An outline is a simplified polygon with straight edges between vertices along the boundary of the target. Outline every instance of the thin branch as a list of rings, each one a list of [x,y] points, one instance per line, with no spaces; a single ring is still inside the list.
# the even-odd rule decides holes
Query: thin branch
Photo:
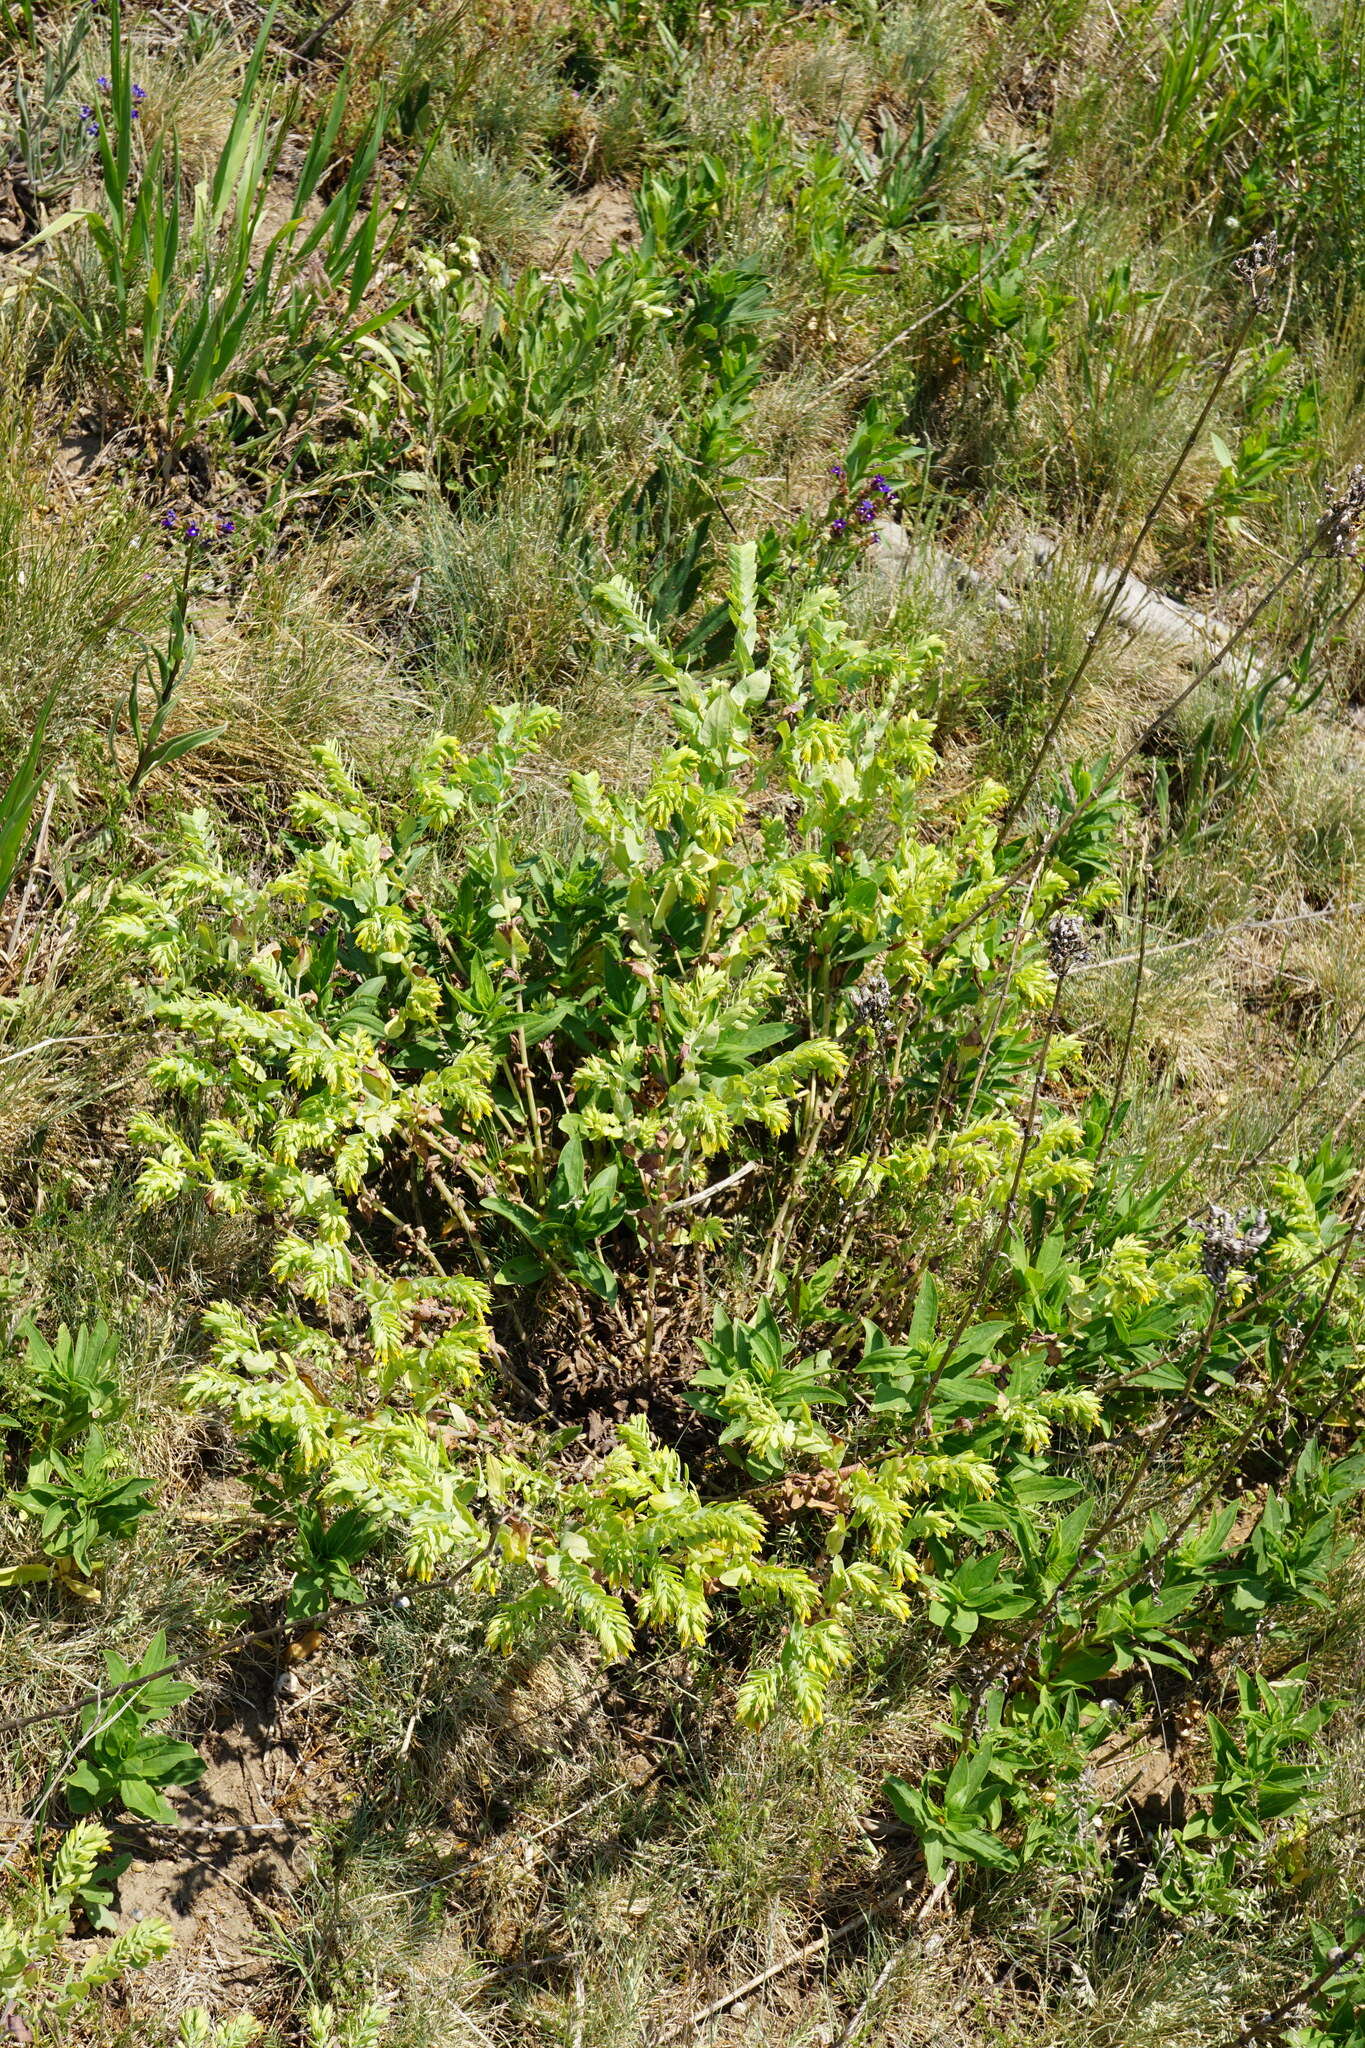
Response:
[[[54,1047],[72,1047],[89,1045],[117,1037],[117,1032],[106,1032],[81,1036],[51,1036],[0,1057],[0,1066],[7,1065]]]
[[[760,1161],[750,1161],[734,1172],[703,1189],[664,1205],[664,1214],[695,1208],[706,1202],[713,1196],[733,1187],[760,1169]]]
[[[1139,946],[1136,962],[1137,968],[1118,1068],[1104,1126],[1096,1153],[1096,1169],[1103,1155],[1119,1109],[1135,1035],[1146,960],[1150,889],[1145,873],[1139,930]],[[1144,840],[1143,854],[1145,863],[1147,848]]]
[[[1198,441],[1211,412],[1229,378],[1260,308],[1253,294],[1247,311],[1223,356],[1200,409],[1147,512],[1110,589],[1081,656],[1063,692],[1031,764],[1004,817],[1001,828],[1003,836],[1029,796],[1079,690],[1142,549]]]
[[[946,312],[968,291],[977,286],[993,267],[1005,261],[1010,254],[1013,238],[996,246],[992,262],[982,265],[947,297],[896,334],[870,358],[841,374],[826,387],[827,395],[838,392],[865,375],[916,333]],[[1077,218],[1032,249],[1028,260],[1035,262],[1080,224]]]
[[[1246,2021],[1239,2032],[1218,2044],[1218,2048],[1246,2048],[1246,2044],[1267,2041],[1282,2031],[1284,2022],[1291,2018],[1299,2007],[1310,2000],[1365,1950],[1365,1932],[1348,1947],[1333,1952],[1315,1976],[1274,2008]]]
[[[671,2028],[659,2038],[664,2043],[672,2042],[709,2021],[787,1972],[798,1968],[827,1951],[832,1945],[867,1926],[873,1918],[904,1899],[917,1883],[918,1879],[907,1879],[848,1920],[831,1930],[826,1930],[782,1961],[772,1965],[752,1978],[728,1991]],[[928,1897],[920,1917],[943,1895],[943,1885]]]
[[[1162,959],[1199,947],[1209,950],[1221,940],[1245,932],[1275,931],[1342,918],[1365,912],[1365,899],[1286,917],[1238,921],[1164,947],[1075,964],[1070,971],[1072,976]]]
[[[871,2010],[901,1959],[901,1951],[895,1951],[887,1960],[874,1982],[834,2044],[834,2048],[849,2048],[862,2031]]]

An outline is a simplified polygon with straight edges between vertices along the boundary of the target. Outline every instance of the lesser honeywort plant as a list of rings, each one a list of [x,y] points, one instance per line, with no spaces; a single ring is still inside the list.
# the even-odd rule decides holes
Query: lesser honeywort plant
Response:
[[[186,859],[157,890],[126,893],[112,930],[167,980],[157,1010],[187,1036],[156,1073],[210,1111],[197,1132],[147,1119],[143,1199],[163,1200],[199,1186],[214,1207],[264,1209],[281,1219],[272,1269],[293,1298],[258,1321],[226,1303],[213,1311],[215,1358],[194,1383],[196,1399],[230,1400],[266,1462],[293,1470],[297,1487],[406,1526],[411,1564],[424,1574],[496,1537],[505,1562],[533,1555],[544,1582],[507,1603],[496,1624],[504,1636],[551,1599],[578,1610],[618,1652],[632,1633],[622,1593],[697,1641],[723,1578],[750,1603],[786,1607],[812,1670],[845,1601],[898,1599],[903,1550],[832,1589],[764,1554],[764,1521],[751,1503],[709,1503],[642,1422],[629,1426],[598,1481],[561,1493],[551,1475],[480,1449],[478,1420],[453,1403],[481,1399],[491,1290],[578,1285],[609,1302],[619,1263],[676,1259],[691,1234],[686,1201],[733,1156],[758,1156],[797,1120],[804,1159],[830,1089],[849,1071],[850,990],[872,956],[884,956],[899,993],[947,1015],[981,998],[955,958],[929,968],[926,950],[957,900],[975,900],[992,886],[991,790],[968,804],[943,845],[920,837],[916,793],[933,759],[907,693],[932,649],[876,657],[847,634],[822,591],[775,627],[760,665],[751,550],[736,557],[734,666],[710,678],[679,669],[623,587],[607,586],[602,602],[673,695],[677,742],[640,798],[610,793],[593,773],[573,781],[585,851],[564,867],[519,851],[510,818],[519,768],[553,720],[547,711],[499,712],[492,746],[476,755],[441,741],[418,763],[409,807],[382,818],[331,761],[332,798],[299,801],[300,859],[276,881],[255,889],[225,866],[203,818],[186,821]],[[943,1157],[988,1186],[1016,1129],[991,1087]],[[405,1220],[457,1252],[456,1269],[394,1277],[381,1269],[371,1232]],[[362,1364],[318,1316],[339,1289],[355,1298],[368,1330]],[[458,832],[463,878],[443,900],[417,894],[441,835]],[[1017,1013],[1046,996],[1048,975],[1004,946],[1003,989]],[[762,757],[755,720],[771,717],[775,753]],[[933,1167],[935,1143],[920,1139],[913,1169]],[[1056,1173],[1047,1139],[1034,1172]],[[1039,904],[1068,887],[1059,867]],[[807,1629],[828,1593],[832,1617]]]
[[[172,1930],[163,1919],[149,1918],[133,1924],[110,1941],[82,1956],[68,1955],[65,1945],[73,1910],[86,1893],[111,1845],[107,1831],[94,1822],[79,1822],[58,1845],[49,1876],[38,1875],[0,1920],[0,2023],[9,2039],[21,2042],[33,2039],[27,2023],[68,2027],[77,2011],[106,1986],[166,1955],[173,1944]]]
[[[301,1518],[300,1571],[317,1576],[329,1513],[398,1531],[417,1576],[467,1568],[490,1597],[490,1635],[509,1644],[547,1607],[567,1612],[620,1657],[644,1623],[699,1645],[731,1602],[755,1617],[756,1660],[738,1708],[761,1722],[787,1697],[812,1721],[864,1615],[920,1613],[952,1645],[1014,1632],[1022,1685],[996,1699],[993,1756],[1042,1716],[1050,1749],[1100,1740],[1094,1686],[1141,1663],[1189,1671],[1207,1641],[1319,1592],[1357,1471],[1325,1460],[1308,1432],[1248,1534],[1225,1496],[1237,1456],[1287,1400],[1301,1414],[1338,1383],[1352,1296],[1331,1264],[1348,1238],[1334,1208],[1346,1169],[1332,1157],[1267,1181],[1274,1206],[1237,1265],[1211,1268],[1202,1226],[1163,1227],[1163,1197],[1104,1154],[1113,1116],[1065,1105],[1078,1049],[1058,1026],[1058,994],[1082,924],[1110,895],[1114,815],[1078,776],[1049,857],[1019,903],[1002,890],[994,787],[932,805],[930,729],[912,697],[935,646],[873,652],[848,634],[828,590],[806,595],[761,628],[752,548],[732,559],[730,658],[710,673],[681,664],[619,581],[598,594],[667,705],[675,739],[638,795],[571,778],[583,842],[563,861],[520,844],[518,782],[554,716],[503,708],[482,752],[439,740],[418,759],[406,804],[381,808],[325,753],[329,794],[296,800],[293,861],[263,883],[235,871],[202,814],[183,821],[183,856],[154,886],[125,890],[109,932],[148,975],[168,1046],[152,1074],[185,1108],[138,1120],[144,1204],[195,1198],[266,1225],[274,1293],[257,1309],[219,1302],[190,1397],[232,1413],[268,1496]],[[508,1370],[521,1403],[548,1317],[608,1318],[639,1405],[602,1456],[566,1463],[561,1411],[509,1446],[493,1374]],[[1174,1525],[1125,1498],[1105,1511],[1080,1447],[1141,1425],[1183,1402],[1211,1431],[1206,1479]],[[664,1447],[653,1412],[661,1292],[685,1269],[727,1296],[689,1398],[719,1458]],[[738,1279],[743,1224],[708,1212],[736,1175],[750,1182],[764,1242]],[[945,1246],[976,1253],[974,1283],[946,1300],[933,1271]],[[980,1809],[992,1829],[1022,1809],[1004,1784]],[[986,1693],[962,1724],[969,1755]]]

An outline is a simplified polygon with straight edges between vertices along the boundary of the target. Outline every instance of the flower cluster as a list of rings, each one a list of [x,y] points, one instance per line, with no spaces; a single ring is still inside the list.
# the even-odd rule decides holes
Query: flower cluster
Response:
[[[224,515],[211,522],[189,517],[182,524],[179,512],[174,508],[168,508],[162,515],[160,523],[165,531],[181,535],[187,543],[201,541],[208,545],[217,539],[226,539],[236,531],[235,521],[229,516]]]
[[[895,508],[896,493],[885,477],[879,474],[867,482],[851,486],[844,465],[836,463],[830,466],[830,474],[835,484],[835,496],[829,524],[830,535],[837,539],[846,536],[856,541],[872,539],[871,529],[878,516],[889,516]]]
[[[100,132],[97,109],[88,104],[82,104],[79,109],[80,117],[87,136],[96,138]],[[132,120],[140,120],[141,106],[147,97],[145,88],[134,82],[130,88],[131,107],[130,111]],[[107,97],[112,91],[112,80],[106,75],[100,75],[96,80],[97,88]]]
[[[432,293],[438,295],[452,289],[465,275],[479,271],[482,259],[482,246],[472,235],[462,235],[457,237],[444,256],[430,250],[417,251],[416,264]]]

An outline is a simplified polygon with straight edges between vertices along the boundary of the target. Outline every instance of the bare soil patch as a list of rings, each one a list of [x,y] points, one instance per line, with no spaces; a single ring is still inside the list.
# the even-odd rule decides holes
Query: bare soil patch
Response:
[[[578,255],[594,270],[618,247],[633,247],[640,241],[640,228],[631,191],[608,183],[597,183],[581,195],[566,201],[555,213],[539,256],[542,266],[554,273],[567,272]]]
[[[180,1817],[180,1827],[121,1830],[122,1845],[133,1850],[134,1860],[120,1881],[116,1901],[120,1928],[153,1916],[166,1919],[176,1936],[176,1949],[138,1981],[134,1995],[165,2009],[202,2001],[230,2011],[256,2000],[273,1967],[262,1941],[274,1921],[292,1922],[294,1895],[307,1875],[310,1825],[332,1783],[329,1765],[306,1716],[294,1714],[309,1689],[291,1670],[276,1680],[258,1672],[252,1698],[234,1702],[230,1717],[196,1742],[207,1768],[195,1786],[169,1791],[168,1798]]]

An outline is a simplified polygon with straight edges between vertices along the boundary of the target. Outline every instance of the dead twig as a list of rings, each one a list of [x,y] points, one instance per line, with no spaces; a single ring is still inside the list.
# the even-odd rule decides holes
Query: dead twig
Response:
[[[901,1958],[901,1951],[896,1951],[889,1957],[866,1995],[834,2044],[834,2048],[850,2048],[862,2029],[872,2008]]]
[[[660,2037],[666,2043],[681,2039],[688,2031],[698,2028],[779,1977],[820,1956],[836,1943],[861,1930],[875,1917],[903,1900],[920,1880],[909,1878],[837,1927],[825,1931],[788,1957],[728,1991],[674,2026]],[[923,1919],[946,1891],[945,1884],[935,1888],[924,1902],[917,1917]]]
[[[664,1214],[698,1207],[715,1195],[734,1187],[759,1169],[760,1162],[750,1161],[734,1172],[703,1189],[664,1205]]]

